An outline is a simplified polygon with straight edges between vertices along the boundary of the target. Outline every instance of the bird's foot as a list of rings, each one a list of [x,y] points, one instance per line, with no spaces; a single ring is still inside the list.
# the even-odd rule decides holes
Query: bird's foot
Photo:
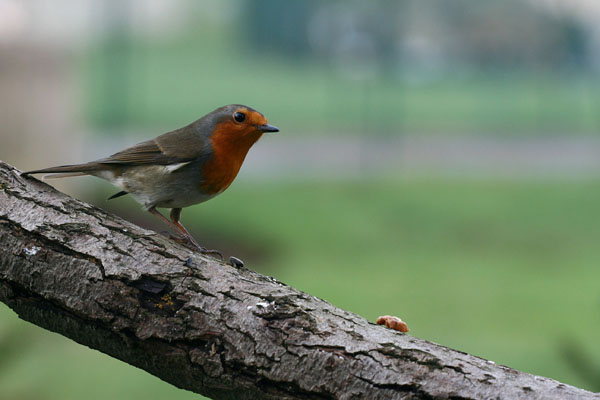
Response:
[[[198,244],[193,238],[168,232],[160,232],[169,238],[169,239],[193,249],[198,250],[202,254],[213,256],[220,259],[222,262],[224,259],[222,253],[217,250],[208,249]]]
[[[211,249],[207,249],[201,246],[199,246],[193,245],[203,254],[205,254],[213,256],[218,256],[218,257],[222,262],[224,259],[222,253],[217,250]]]
[[[222,262],[224,259],[222,253],[217,250],[208,249],[200,245],[192,238],[182,237],[180,243],[187,246],[187,247],[192,248],[198,251],[202,254],[212,256],[221,260]]]
[[[224,259],[222,253],[217,250],[208,249],[200,245],[196,241],[192,236],[186,237],[187,241],[186,245],[187,244],[189,247],[193,247],[198,250],[199,250],[200,253],[212,256],[221,260],[222,262]]]

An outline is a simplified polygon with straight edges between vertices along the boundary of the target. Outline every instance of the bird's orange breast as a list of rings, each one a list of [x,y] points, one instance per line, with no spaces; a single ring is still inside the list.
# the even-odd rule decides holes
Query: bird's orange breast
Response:
[[[228,121],[219,123],[211,135],[210,139],[212,147],[213,157],[205,162],[202,168],[202,180],[199,189],[207,195],[215,195],[227,189],[236,177],[251,146],[262,136],[262,132],[254,130],[250,131],[240,130],[238,125]]]

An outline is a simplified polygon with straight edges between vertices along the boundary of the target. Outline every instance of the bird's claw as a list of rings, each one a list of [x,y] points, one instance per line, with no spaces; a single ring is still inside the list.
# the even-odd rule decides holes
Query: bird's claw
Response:
[[[180,244],[187,245],[188,247],[192,247],[198,250],[202,254],[217,256],[222,262],[224,259],[222,253],[217,250],[208,249],[199,245],[194,239],[185,236],[163,231],[161,234],[165,235],[170,239]]]
[[[216,256],[222,261],[224,260],[222,253],[217,250],[207,249],[203,247],[199,246],[197,246],[200,252],[203,254],[211,255]]]

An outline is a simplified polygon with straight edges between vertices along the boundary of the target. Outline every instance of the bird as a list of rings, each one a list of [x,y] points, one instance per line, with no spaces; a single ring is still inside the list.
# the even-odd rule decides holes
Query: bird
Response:
[[[179,233],[200,252],[222,256],[220,252],[203,248],[180,222],[182,209],[211,199],[226,190],[236,177],[250,148],[259,140],[264,133],[279,132],[278,128],[270,124],[262,113],[248,106],[237,104],[231,104],[216,109],[186,126],[163,134],[153,139],[136,144],[105,158],[81,164],[65,165],[22,172],[23,176],[41,173],[48,174],[42,179],[89,175],[104,179],[121,189],[108,200],[129,194],[148,211]],[[157,208],[170,208],[170,218],[165,217]]]

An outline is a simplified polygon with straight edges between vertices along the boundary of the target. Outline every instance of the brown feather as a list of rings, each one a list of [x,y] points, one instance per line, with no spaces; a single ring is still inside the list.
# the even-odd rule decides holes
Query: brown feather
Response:
[[[90,162],[90,163],[71,165],[66,165],[53,167],[42,169],[23,172],[22,175],[28,175],[40,173],[80,173],[85,174],[102,169],[104,169],[95,162]]]
[[[178,157],[166,155],[158,145],[154,139],[149,141],[143,142],[130,147],[103,159],[97,160],[98,163],[103,164],[143,165],[151,164],[164,165],[181,162],[190,160],[182,160]]]
[[[103,159],[97,160],[98,163],[103,164],[144,165],[150,164],[161,165],[166,165],[186,162],[205,157],[210,155],[210,143],[201,135],[196,132],[192,124],[183,128],[161,135],[155,139],[143,142],[130,147]]]

